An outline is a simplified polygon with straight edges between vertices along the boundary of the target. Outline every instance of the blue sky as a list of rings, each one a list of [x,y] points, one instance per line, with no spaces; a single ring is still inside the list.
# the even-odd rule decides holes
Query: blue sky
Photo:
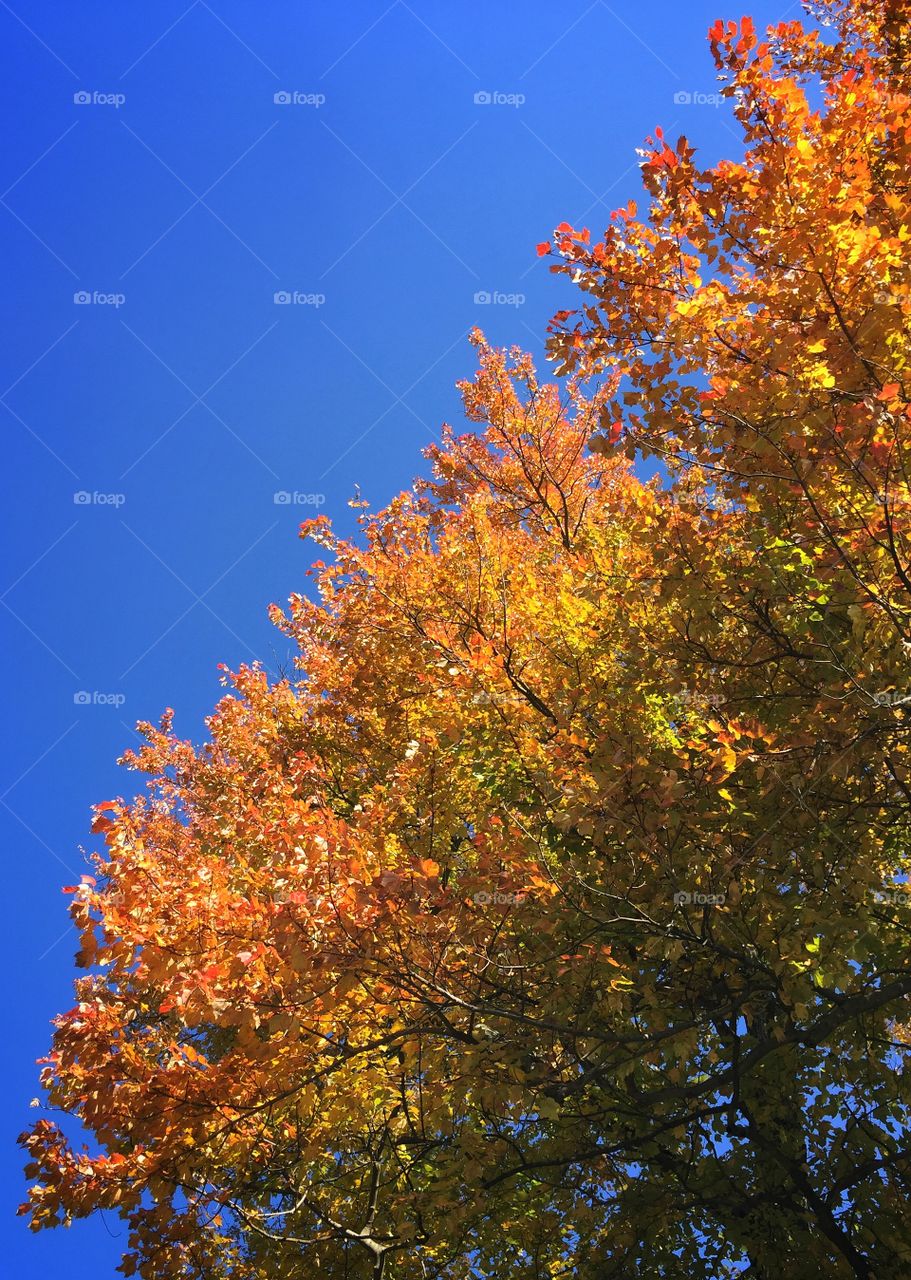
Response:
[[[133,788],[114,760],[134,739],[132,724],[174,706],[178,732],[196,738],[219,692],[217,666],[259,658],[273,670],[290,656],[265,608],[303,586],[309,551],[296,537],[297,525],[317,508],[350,532],[354,485],[377,507],[410,482],[443,421],[460,421],[454,382],[474,370],[466,332],[480,324],[495,342],[523,344],[541,357],[546,320],[574,296],[536,257],[534,247],[562,219],[601,231],[612,208],[640,194],[635,148],[656,125],[691,138],[705,162],[740,152],[727,107],[719,107],[705,33],[714,18],[741,15],[698,0],[580,0],[566,5],[500,0],[360,0],[359,4],[161,0],[152,5],[0,0],[5,69],[0,88],[7,128],[0,205],[8,329],[0,351],[8,540],[0,589],[8,681],[0,814],[6,862],[7,1037],[0,1160],[5,1255],[21,1280],[65,1272],[70,1280],[113,1276],[125,1231],[113,1218],[35,1237],[9,1215],[24,1191],[16,1135],[37,1113],[28,1110],[54,1013],[70,1005],[75,945],[60,887],[84,873],[90,804]],[[765,2],[750,6],[758,25],[800,12]]]

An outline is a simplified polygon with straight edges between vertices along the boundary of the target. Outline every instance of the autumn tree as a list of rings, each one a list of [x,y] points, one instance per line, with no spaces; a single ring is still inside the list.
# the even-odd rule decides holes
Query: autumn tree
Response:
[[[713,27],[710,45],[745,142],[743,159],[700,170],[692,144],[655,137],[644,154],[645,210],[619,209],[602,239],[563,223],[541,250],[584,291],[579,312],[558,314],[549,343],[562,381],[542,386],[527,355],[495,351],[475,334],[480,370],[461,390],[473,430],[430,450],[431,475],[378,514],[360,511],[361,536],[341,542],[323,517],[301,529],[330,553],[313,567],[319,597],[295,596],[276,620],[300,650],[298,678],[273,683],[255,666],[233,674],[201,748],[176,737],[168,715],[124,761],[150,778],[145,795],[99,805],[94,828],[106,846],[73,896],[82,967],[75,1007],[59,1019],[43,1075],[52,1112],[28,1133],[31,1224],[44,1227],[110,1208],[130,1223],[124,1271],[150,1280],[297,1277],[614,1277],[904,1277],[911,1273],[909,1206],[909,719],[911,668],[909,525],[911,40],[904,4],[831,0],[813,7],[823,34],[789,21],[759,40],[748,20]],[[636,477],[641,457],[663,463],[649,484]]]

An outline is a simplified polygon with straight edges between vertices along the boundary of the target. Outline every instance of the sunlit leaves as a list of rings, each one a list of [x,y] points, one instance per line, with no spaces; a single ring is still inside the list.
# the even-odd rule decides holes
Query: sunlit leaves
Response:
[[[374,516],[358,496],[360,537],[342,541],[324,516],[300,528],[327,556],[309,570],[316,589],[271,612],[299,652],[299,672],[276,682],[255,666],[231,673],[201,748],[176,737],[169,712],[124,762],[148,776],[146,795],[95,809],[96,871],[71,891],[82,969],[75,1006],[59,1019],[42,1078],[61,1125],[42,1117],[26,1137],[35,1227],[111,1208],[130,1221],[125,1271],[153,1278],[576,1276],[862,1275],[899,1279],[911,1267],[906,1195],[908,993],[911,605],[907,432],[911,103],[904,93],[911,43],[887,5],[827,2],[815,7],[835,23],[828,40],[786,21],[760,39],[749,20],[716,23],[709,40],[745,145],[742,158],[699,170],[691,141],[655,133],[642,160],[647,203],[617,209],[602,239],[565,221],[538,248],[581,286],[581,311],[556,314],[551,349],[569,383],[544,386],[526,353],[494,351],[475,333],[479,371],[461,387],[470,430],[428,450],[431,474]],[[661,460],[660,478],[643,484],[631,464],[644,453]],[[69,1117],[90,1135],[82,1151]]]

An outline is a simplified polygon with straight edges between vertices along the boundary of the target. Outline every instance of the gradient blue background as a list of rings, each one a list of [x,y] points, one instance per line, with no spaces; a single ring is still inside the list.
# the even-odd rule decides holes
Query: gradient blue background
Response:
[[[9,1275],[113,1277],[126,1232],[113,1217],[34,1237],[10,1216],[24,1189],[15,1134],[40,1113],[28,1109],[54,1013],[70,1005],[74,944],[60,887],[84,873],[90,804],[134,788],[114,759],[134,739],[132,724],[174,706],[178,732],[198,739],[219,690],[216,664],[260,659],[273,671],[290,657],[265,608],[303,586],[309,551],[295,533],[312,508],[274,503],[276,490],[325,494],[322,510],[350,532],[354,485],[380,506],[425,466],[419,452],[460,409],[453,383],[474,370],[466,332],[479,323],[496,342],[523,344],[540,356],[546,320],[574,294],[536,258],[534,248],[562,218],[601,231],[611,208],[639,195],[636,148],[657,123],[692,138],[706,163],[740,149],[727,107],[675,102],[675,93],[712,94],[717,88],[705,38],[719,0],[613,0],[613,4],[420,0],[247,4],[234,0],[159,0],[154,4],[0,0],[4,72],[0,84],[7,143],[0,176],[6,329],[0,355],[8,539],[2,574],[5,750],[1,788],[4,857],[2,1219]],[[799,14],[799,5],[753,4],[757,24]],[[280,290],[325,295],[324,305],[275,305]],[[324,95],[322,106],[274,104],[280,91]],[[122,306],[73,303],[79,291],[125,295]],[[126,95],[122,106],[74,103],[77,92]],[[475,104],[479,91],[525,96],[521,106]],[[525,295],[521,305],[476,303],[477,292]],[[73,502],[79,492],[124,495],[122,504]]]

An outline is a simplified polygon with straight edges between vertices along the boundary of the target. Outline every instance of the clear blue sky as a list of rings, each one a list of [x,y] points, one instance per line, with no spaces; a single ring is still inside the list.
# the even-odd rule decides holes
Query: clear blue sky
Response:
[[[420,454],[444,420],[459,421],[454,381],[474,370],[465,334],[479,323],[496,342],[524,344],[540,356],[546,319],[574,296],[535,256],[534,247],[562,218],[601,231],[610,209],[640,194],[635,149],[655,125],[690,136],[706,162],[739,151],[727,108],[708,102],[717,87],[704,33],[714,18],[742,15],[701,0],[575,0],[567,5],[501,0],[359,0],[358,4],[163,0],[146,5],[80,0],[0,0],[5,137],[0,206],[8,328],[0,352],[8,530],[0,620],[5,631],[5,754],[0,785],[5,865],[5,1052],[0,1170],[5,1260],[19,1280],[113,1278],[125,1231],[114,1218],[35,1237],[9,1217],[24,1188],[15,1136],[27,1123],[54,1012],[70,1006],[75,944],[60,887],[83,873],[90,804],[133,788],[114,760],[134,740],[132,724],[174,706],[178,732],[197,738],[219,692],[216,665],[260,658],[273,669],[289,656],[265,609],[303,586],[309,552],[295,532],[314,504],[274,501],[275,493],[325,496],[320,508],[349,532],[354,485],[380,506],[424,467]],[[756,24],[799,14],[798,5],[752,4]]]

